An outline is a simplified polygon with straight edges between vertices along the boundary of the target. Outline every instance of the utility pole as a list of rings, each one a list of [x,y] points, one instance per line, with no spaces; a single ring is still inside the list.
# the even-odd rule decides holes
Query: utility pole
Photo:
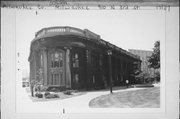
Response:
[[[110,50],[108,50],[108,54],[109,64],[109,72],[110,86],[110,93],[114,93],[112,91],[112,68],[111,61],[112,51]]]

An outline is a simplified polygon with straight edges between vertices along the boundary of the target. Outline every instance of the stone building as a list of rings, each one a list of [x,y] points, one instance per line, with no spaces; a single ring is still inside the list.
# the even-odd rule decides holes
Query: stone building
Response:
[[[86,89],[103,88],[110,85],[110,77],[112,77],[112,81],[114,85],[122,85],[128,78],[130,83],[133,83],[133,76],[131,75],[133,72],[133,68],[140,66],[140,60],[139,56],[135,55],[112,44],[104,40],[98,35],[86,29],[82,30],[77,28],[71,27],[65,26],[67,27],[51,27],[42,29],[36,33],[34,38],[31,43],[29,59],[30,67],[30,82],[36,81],[42,83],[42,85],[50,87],[56,87],[61,90],[70,89]],[[112,68],[111,74],[109,73]],[[110,61],[111,65],[108,65]]]

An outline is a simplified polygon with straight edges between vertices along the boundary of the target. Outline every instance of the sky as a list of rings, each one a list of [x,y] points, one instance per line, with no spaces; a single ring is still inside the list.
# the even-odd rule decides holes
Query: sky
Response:
[[[17,50],[20,54],[19,58],[23,76],[29,76],[29,64],[28,60],[30,49],[30,44],[34,37],[36,32],[45,27],[60,26],[69,26],[78,28],[82,29],[87,29],[101,36],[102,39],[107,41],[117,46],[126,50],[130,49],[151,50],[154,46],[155,41],[160,40],[160,41],[165,39],[165,17],[163,11],[143,10],[137,10],[139,11],[131,10],[89,10],[85,11],[81,10],[38,10],[36,15],[36,10],[27,11],[29,10],[16,10],[16,46]]]

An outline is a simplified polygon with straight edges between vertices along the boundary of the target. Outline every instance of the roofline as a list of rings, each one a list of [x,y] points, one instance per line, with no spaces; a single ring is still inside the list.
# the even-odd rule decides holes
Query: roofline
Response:
[[[134,58],[138,60],[140,60],[140,56],[139,58],[138,56],[131,53],[121,48],[106,41],[102,39],[101,39],[100,35],[97,34],[87,29],[82,30],[78,28],[67,26],[52,26],[54,27],[49,27],[43,28],[37,32],[36,31],[35,37],[31,42],[31,44],[36,41],[40,39],[49,37],[58,36],[62,36],[60,35],[64,36],[71,35],[78,36],[83,38],[83,37],[89,41],[97,43],[103,45],[107,47],[111,50],[114,50],[122,53]]]

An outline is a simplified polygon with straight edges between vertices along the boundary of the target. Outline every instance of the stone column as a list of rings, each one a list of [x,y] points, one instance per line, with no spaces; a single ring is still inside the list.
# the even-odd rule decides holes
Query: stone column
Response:
[[[48,68],[47,65],[48,67],[47,56],[47,49],[46,48],[42,48],[43,62],[43,84],[47,86],[48,84],[48,80],[47,82],[48,78],[48,70],[47,72]]]
[[[66,69],[65,67],[66,71],[66,80],[65,78],[66,82],[66,88],[71,88],[71,76],[70,63],[70,48],[66,48]]]
[[[100,66],[99,71],[99,76],[98,76],[100,79],[99,78],[100,82],[103,82],[103,59],[102,61],[103,57],[101,53],[99,55],[99,60],[100,64],[99,62]],[[99,83],[99,82],[98,81],[98,83]],[[101,86],[102,86],[102,85],[101,84]]]
[[[91,74],[90,70],[91,70],[90,64],[91,60],[91,52],[88,48],[86,51],[86,85],[89,90],[91,87]]]
[[[120,68],[121,74],[121,83],[122,83],[124,79],[123,80],[124,75],[123,64],[124,63],[123,60],[123,56],[121,54],[121,63],[120,61],[121,65],[120,63],[121,67],[121,70]]]
[[[112,51],[110,50],[108,50],[108,60],[109,64],[108,62],[109,66],[109,73],[110,87],[110,93],[113,93],[112,88],[112,59],[111,61],[112,55]]]

